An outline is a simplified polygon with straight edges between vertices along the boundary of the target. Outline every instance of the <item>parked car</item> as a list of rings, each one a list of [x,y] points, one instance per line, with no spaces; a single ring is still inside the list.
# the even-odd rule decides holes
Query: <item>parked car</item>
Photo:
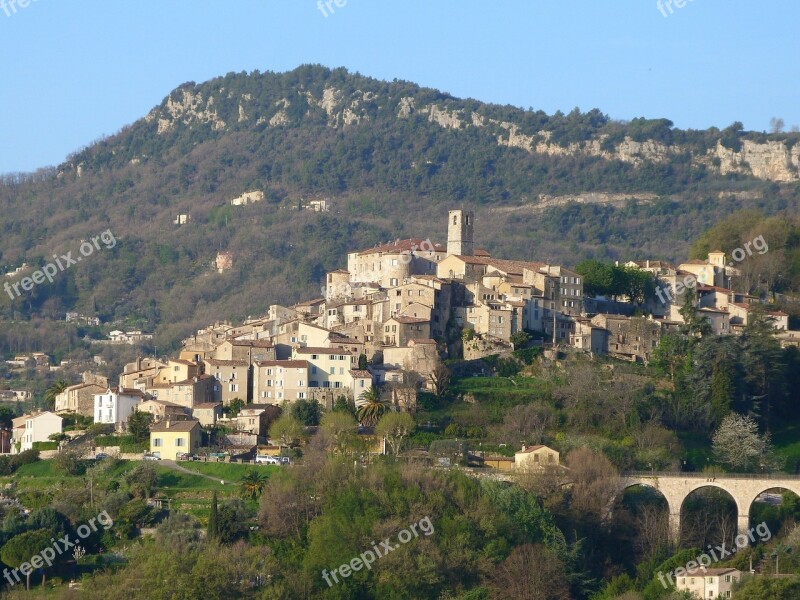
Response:
[[[291,461],[290,457],[286,456],[280,456],[281,457],[278,457],[280,464],[286,465],[290,465]]]
[[[109,456],[105,453],[100,452],[95,455],[95,460],[100,460],[104,459],[108,457]]]
[[[278,457],[262,455],[257,455],[254,462],[260,464],[267,464],[280,465],[281,461]]]
[[[200,459],[197,455],[186,453],[179,453],[177,456],[177,460],[188,461],[195,461]]]
[[[143,460],[150,461],[160,461],[161,457],[151,453],[145,453],[143,456]]]

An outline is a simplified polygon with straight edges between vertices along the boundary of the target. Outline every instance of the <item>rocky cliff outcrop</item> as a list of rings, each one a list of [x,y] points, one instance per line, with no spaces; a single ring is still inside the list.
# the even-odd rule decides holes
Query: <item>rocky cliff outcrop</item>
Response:
[[[628,137],[612,145],[604,134],[585,141],[563,145],[553,142],[549,131],[527,132],[516,122],[492,119],[466,108],[456,100],[422,103],[412,95],[391,99],[374,93],[357,90],[349,93],[328,85],[321,94],[301,89],[296,98],[288,97],[273,103],[264,110],[258,110],[260,105],[249,92],[234,99],[237,111],[229,119],[234,127],[251,120],[255,124],[267,123],[271,128],[290,125],[288,107],[304,98],[310,110],[321,109],[327,117],[328,126],[336,128],[363,124],[370,121],[370,112],[388,105],[397,119],[422,118],[444,129],[464,131],[469,128],[480,128],[494,136],[498,145],[550,156],[592,156],[629,163],[638,166],[646,162],[666,163],[680,156],[690,155],[692,163],[722,175],[739,174],[777,182],[791,182],[800,180],[800,145],[788,146],[784,141],[766,141],[762,143],[742,139],[739,150],[728,148],[718,141],[715,147],[703,152],[678,145],[667,145],[654,140],[637,141]],[[218,100],[213,94],[205,96],[182,87],[169,96],[161,106],[153,110],[146,118],[147,122],[157,121],[157,134],[166,135],[178,125],[209,124],[215,130],[224,130],[229,125],[219,115],[218,107],[222,101],[231,101],[232,94],[220,88]]]

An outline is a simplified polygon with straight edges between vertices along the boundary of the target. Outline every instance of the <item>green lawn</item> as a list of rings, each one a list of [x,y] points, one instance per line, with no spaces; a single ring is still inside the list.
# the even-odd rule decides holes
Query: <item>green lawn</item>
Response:
[[[471,395],[482,407],[492,422],[500,422],[507,410],[516,405],[529,403],[540,398],[550,398],[550,384],[540,378],[520,376],[513,377],[467,377],[456,380],[452,383],[452,392],[458,395]],[[458,420],[458,415],[474,411],[474,404],[467,402],[452,402],[433,408],[425,408],[425,402],[417,416],[418,423],[424,423],[429,420],[434,423]]]
[[[224,480],[227,482],[240,482],[246,473],[252,470],[256,471],[267,476],[279,471],[282,467],[274,465],[262,465],[208,462],[196,462],[182,461],[177,464],[187,469]]]

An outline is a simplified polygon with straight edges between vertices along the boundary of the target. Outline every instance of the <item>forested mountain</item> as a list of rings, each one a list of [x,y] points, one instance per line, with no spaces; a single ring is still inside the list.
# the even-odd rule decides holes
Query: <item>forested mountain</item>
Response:
[[[82,241],[110,229],[118,243],[103,249],[12,301],[3,293],[2,317],[16,320],[39,316],[61,319],[70,309],[158,332],[161,348],[172,346],[194,328],[216,320],[259,314],[270,305],[318,295],[325,270],[345,267],[346,251],[405,236],[444,240],[446,211],[456,205],[476,209],[476,242],[501,257],[559,261],[570,266],[586,258],[684,258],[697,235],[736,210],[747,208],[769,215],[795,214],[800,196],[800,134],[745,133],[737,122],[724,130],[680,131],[665,119],[614,122],[598,110],[552,114],[461,99],[403,81],[384,82],[339,70],[306,65],[288,73],[231,74],[202,84],[183,83],[141,120],[71,156],[63,165],[32,174],[6,176],[0,186],[0,264],[6,272],[23,265],[44,265],[53,254],[76,253]],[[254,190],[264,191],[264,202],[232,207],[229,200]],[[232,253],[233,267],[221,275],[211,266],[219,250]],[[330,198],[332,212],[318,213],[300,209],[308,200]],[[185,226],[173,223],[179,213],[192,216]]]

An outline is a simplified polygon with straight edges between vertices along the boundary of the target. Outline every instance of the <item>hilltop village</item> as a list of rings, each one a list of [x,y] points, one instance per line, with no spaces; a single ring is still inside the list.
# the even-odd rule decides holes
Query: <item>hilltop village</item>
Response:
[[[56,415],[78,414],[123,431],[133,411],[149,412],[155,421],[193,420],[199,427],[215,425],[232,402],[245,406],[228,424],[255,444],[266,442],[272,408],[301,400],[317,400],[329,410],[340,397],[363,405],[370,390],[377,390],[379,399],[401,411],[415,411],[420,390],[435,391],[444,359],[453,358],[473,360],[492,355],[508,355],[518,347],[539,346],[647,363],[662,334],[678,329],[685,321],[687,296],[697,318],[705,319],[715,335],[739,334],[755,310],[767,313],[783,346],[800,344],[799,332],[788,331],[788,315],[766,308],[758,298],[729,289],[738,271],[722,252],[710,252],[707,260],[691,260],[676,266],[659,260],[631,261],[624,266],[646,273],[655,293],[639,299],[585,295],[582,275],[561,265],[496,258],[474,244],[476,221],[473,211],[451,210],[448,215],[446,245],[420,239],[397,240],[347,254],[347,268],[327,273],[323,296],[290,306],[272,305],[266,315],[235,325],[228,322],[215,323],[184,340],[178,356],[168,359],[140,358],[126,366],[117,383],[87,371],[81,383],[67,387],[55,397],[54,413],[26,415],[16,418],[10,446],[20,452],[62,430]],[[20,357],[14,360],[39,364],[41,356]],[[41,423],[39,430],[25,423]]]

